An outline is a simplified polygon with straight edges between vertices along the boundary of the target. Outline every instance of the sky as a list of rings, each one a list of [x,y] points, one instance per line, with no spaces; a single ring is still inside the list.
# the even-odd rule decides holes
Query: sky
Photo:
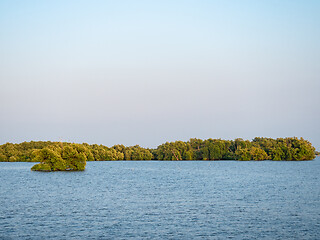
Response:
[[[165,0],[157,1],[127,0],[107,1],[90,0],[49,1],[0,0],[0,144],[11,142],[15,143],[34,140],[96,143],[111,146],[116,144],[137,145],[153,148],[167,141],[186,140],[191,138],[252,139],[256,137],[304,137],[320,151],[320,1],[316,0],[228,0]]]

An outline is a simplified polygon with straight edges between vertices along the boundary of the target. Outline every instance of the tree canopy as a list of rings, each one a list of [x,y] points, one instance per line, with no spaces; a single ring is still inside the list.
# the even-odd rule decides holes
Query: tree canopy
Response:
[[[81,171],[85,170],[86,163],[87,157],[82,147],[75,144],[69,146],[53,147],[46,147],[42,149],[38,149],[33,151],[32,156],[33,161],[40,162],[32,167],[31,170],[38,171]]]
[[[315,149],[310,142],[302,138],[295,137],[274,139],[270,138],[256,137],[251,141],[238,138],[234,140],[211,139],[201,140],[203,139],[192,138],[188,141],[183,141],[167,142],[154,149],[144,148],[138,145],[132,146],[116,145],[109,147],[102,145],[84,143],[80,144],[62,142],[38,141],[25,142],[17,144],[7,143],[0,146],[0,161],[13,162],[40,162],[40,165],[35,165],[34,170],[39,167],[53,171],[60,170],[84,170],[86,161],[106,161],[129,160],[231,160],[239,160],[243,161],[256,160],[286,160],[290,161],[311,160],[315,158]]]

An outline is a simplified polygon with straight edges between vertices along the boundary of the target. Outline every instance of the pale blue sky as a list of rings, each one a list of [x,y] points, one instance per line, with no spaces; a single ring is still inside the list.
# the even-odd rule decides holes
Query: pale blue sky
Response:
[[[233,139],[239,137],[251,139],[257,136],[277,138],[291,136],[303,137],[311,141],[316,148],[320,149],[320,1],[296,0],[241,1],[237,0],[153,1],[28,1],[0,0],[0,143],[42,140],[97,143],[109,146],[120,143],[127,145],[139,144],[145,147],[154,147],[166,141],[187,140],[191,137]]]

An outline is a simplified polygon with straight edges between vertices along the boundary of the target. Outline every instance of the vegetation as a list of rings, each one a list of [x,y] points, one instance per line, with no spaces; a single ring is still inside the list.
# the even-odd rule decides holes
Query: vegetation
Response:
[[[81,171],[85,170],[86,160],[88,159],[85,152],[85,148],[80,145],[73,144],[69,146],[65,146],[61,145],[61,147],[54,146],[49,146],[42,149],[37,149],[32,152],[32,159],[35,161],[40,163],[33,166],[30,170],[39,171]]]
[[[155,149],[151,149],[143,148],[138,145],[127,147],[123,145],[116,145],[112,147],[108,147],[96,144],[90,145],[86,143],[80,144],[70,143],[33,141],[16,144],[8,143],[0,145],[0,161],[13,162],[41,162],[33,167],[32,170],[53,171],[76,170],[85,170],[86,161],[104,161],[127,160],[239,160],[243,161],[256,160],[291,160],[295,161],[306,160],[311,160],[315,158],[315,149],[310,142],[301,138],[279,138],[275,139],[269,138],[256,137],[251,141],[239,138],[234,140],[210,139],[204,140],[193,138],[186,142],[182,141],[168,142],[162,144]]]

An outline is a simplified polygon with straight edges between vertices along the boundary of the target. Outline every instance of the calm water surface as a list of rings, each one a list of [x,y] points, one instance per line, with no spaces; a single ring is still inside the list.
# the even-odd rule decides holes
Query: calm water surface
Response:
[[[318,156],[315,160],[303,162],[274,162],[270,161],[254,162],[218,161],[162,162],[158,161],[106,162],[88,162],[85,172],[55,172],[49,173],[33,172],[29,170],[35,163],[0,163],[0,239],[169,239],[320,239],[320,181],[319,176],[320,160]]]

